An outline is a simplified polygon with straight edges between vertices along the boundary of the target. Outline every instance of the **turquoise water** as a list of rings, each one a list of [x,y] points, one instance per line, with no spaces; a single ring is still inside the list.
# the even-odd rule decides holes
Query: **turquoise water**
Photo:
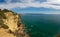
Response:
[[[32,37],[55,37],[55,35],[60,33],[60,15],[58,14],[25,14],[27,15],[22,15],[22,18],[21,16],[22,21],[26,26],[28,30],[27,33],[30,33],[28,34]]]

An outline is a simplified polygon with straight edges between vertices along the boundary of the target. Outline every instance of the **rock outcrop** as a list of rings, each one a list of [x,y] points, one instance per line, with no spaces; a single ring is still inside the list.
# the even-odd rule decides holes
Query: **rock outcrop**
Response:
[[[2,10],[0,8],[0,37],[29,37],[29,35],[24,31],[26,31],[25,27],[23,23],[21,23],[21,15],[13,12],[6,9]]]

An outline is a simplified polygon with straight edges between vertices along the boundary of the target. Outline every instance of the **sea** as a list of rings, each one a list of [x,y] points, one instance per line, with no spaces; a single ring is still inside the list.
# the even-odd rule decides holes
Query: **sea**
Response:
[[[22,14],[21,19],[21,21],[25,24],[27,31],[26,31],[29,35],[31,37],[55,37],[60,34],[60,14]]]

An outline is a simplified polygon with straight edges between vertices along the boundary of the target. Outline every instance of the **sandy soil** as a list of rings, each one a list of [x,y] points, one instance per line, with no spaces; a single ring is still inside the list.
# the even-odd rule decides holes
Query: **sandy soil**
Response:
[[[12,34],[8,33],[8,30],[6,29],[1,28],[0,31],[0,37],[16,37]]]

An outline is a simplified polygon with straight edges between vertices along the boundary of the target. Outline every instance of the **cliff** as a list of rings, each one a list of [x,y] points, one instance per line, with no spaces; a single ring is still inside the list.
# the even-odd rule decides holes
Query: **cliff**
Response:
[[[21,15],[13,12],[6,9],[2,10],[0,8],[0,37],[29,37],[29,35],[24,31],[26,31],[25,26],[21,21]]]

